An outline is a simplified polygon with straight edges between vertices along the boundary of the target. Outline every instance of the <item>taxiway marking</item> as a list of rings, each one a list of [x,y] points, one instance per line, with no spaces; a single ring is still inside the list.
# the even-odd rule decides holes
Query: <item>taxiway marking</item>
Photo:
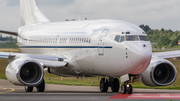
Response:
[[[4,91],[0,92],[0,94],[5,93],[12,92],[16,90],[12,88],[3,88],[1,85],[0,88]]]
[[[180,94],[118,94],[116,95],[109,98],[110,99],[180,99]]]

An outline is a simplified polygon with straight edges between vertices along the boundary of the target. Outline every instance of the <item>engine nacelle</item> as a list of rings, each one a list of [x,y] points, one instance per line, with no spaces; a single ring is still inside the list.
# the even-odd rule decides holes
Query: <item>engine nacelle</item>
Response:
[[[177,72],[177,71],[175,67],[170,61],[160,58],[156,57],[152,57],[151,61],[147,69],[142,73],[141,78],[141,82],[146,85],[149,86],[166,86],[171,84],[176,80]]]
[[[6,69],[6,76],[7,78],[12,84],[22,86],[36,86],[40,84],[42,82],[44,74],[43,69],[40,63],[34,60],[30,59],[22,58],[18,58],[20,59],[16,59],[9,63]]]

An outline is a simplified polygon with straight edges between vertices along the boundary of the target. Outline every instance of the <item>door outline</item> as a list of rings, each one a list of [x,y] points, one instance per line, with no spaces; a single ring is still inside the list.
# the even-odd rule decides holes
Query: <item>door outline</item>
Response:
[[[98,47],[98,54],[101,56],[105,55],[104,54],[104,37],[106,37],[106,36],[109,31],[109,29],[104,29],[101,34],[99,38]]]
[[[58,45],[59,39],[59,35],[57,35],[54,40],[54,48],[56,52],[58,49],[58,47],[59,43]]]

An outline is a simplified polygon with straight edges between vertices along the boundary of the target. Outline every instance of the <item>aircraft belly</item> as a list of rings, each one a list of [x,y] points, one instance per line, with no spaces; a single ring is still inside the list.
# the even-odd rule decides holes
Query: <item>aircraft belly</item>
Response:
[[[73,69],[66,70],[60,69],[59,70],[51,68],[53,69],[50,70],[50,74],[58,75],[61,76],[74,77],[81,77],[86,73],[84,72],[78,74],[73,71]],[[88,77],[92,77],[95,75],[87,74],[84,76]]]
[[[93,63],[92,61],[93,61],[92,55],[95,53],[97,54],[97,49],[81,49],[80,53],[79,51],[78,54],[75,55],[75,60],[82,70],[83,71],[87,73],[94,74],[92,73],[97,73],[96,68]]]

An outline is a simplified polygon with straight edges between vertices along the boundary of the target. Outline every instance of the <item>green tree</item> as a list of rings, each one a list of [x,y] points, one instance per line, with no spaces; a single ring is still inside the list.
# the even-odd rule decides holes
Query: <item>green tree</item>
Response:
[[[138,26],[141,28],[146,32],[151,31],[151,28],[147,25],[141,24],[143,25]]]
[[[167,46],[167,44],[168,46],[171,41],[167,36],[162,36],[158,42],[158,46],[163,47]]]

